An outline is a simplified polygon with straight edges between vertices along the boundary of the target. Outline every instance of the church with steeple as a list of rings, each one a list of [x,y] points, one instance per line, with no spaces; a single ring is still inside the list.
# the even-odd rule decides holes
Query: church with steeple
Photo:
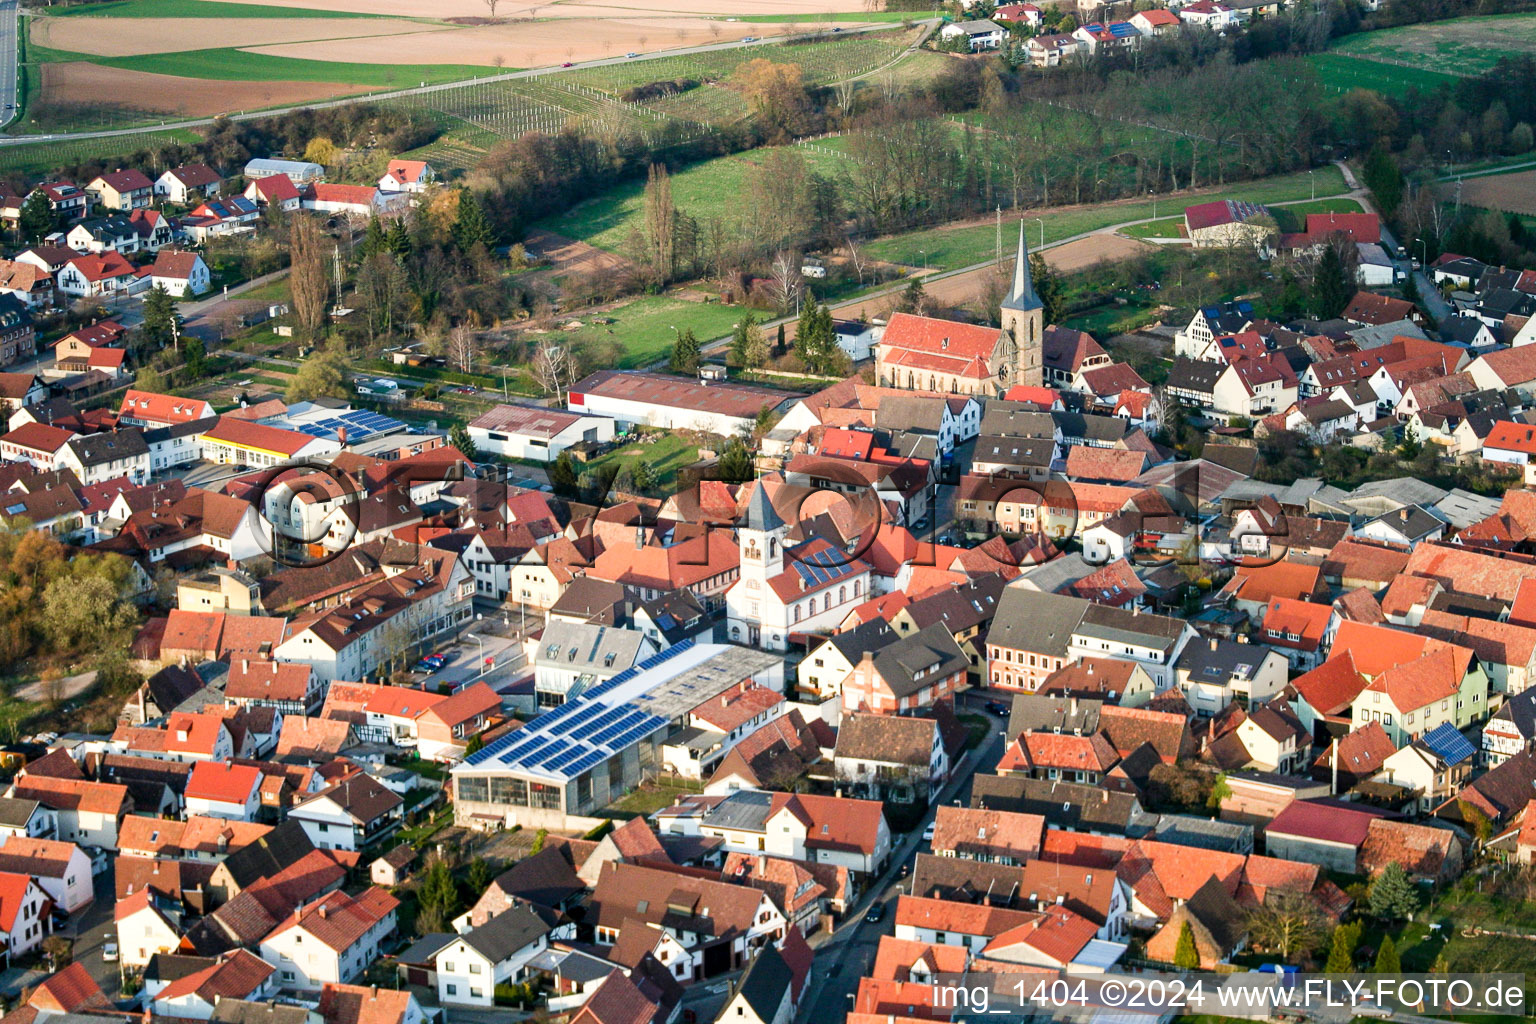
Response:
[[[876,381],[880,386],[996,398],[1017,385],[1038,386],[1043,385],[1043,305],[1033,285],[1024,226],[1022,222],[1010,291],[1000,305],[1000,329],[901,313],[893,315],[876,350]]]
[[[811,634],[833,632],[853,608],[869,598],[873,575],[870,565],[817,537],[785,549],[790,528],[768,498],[769,479],[752,482],[753,493],[736,531],[740,552],[739,577],[725,593],[729,640],[766,650],[783,651]],[[782,481],[774,479],[772,485],[783,486]]]

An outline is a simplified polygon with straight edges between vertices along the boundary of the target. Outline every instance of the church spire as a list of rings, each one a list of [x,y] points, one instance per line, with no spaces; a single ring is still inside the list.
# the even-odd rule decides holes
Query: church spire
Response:
[[[1025,224],[1021,219],[1017,256],[1011,291],[1001,304],[1002,308],[1025,311],[1040,309],[1044,306],[1034,288],[1029,262],[1029,256],[1025,234]]]

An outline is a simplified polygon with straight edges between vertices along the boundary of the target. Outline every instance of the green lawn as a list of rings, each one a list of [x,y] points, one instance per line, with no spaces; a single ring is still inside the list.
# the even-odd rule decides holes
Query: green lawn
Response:
[[[1440,73],[1444,76],[1468,76],[1487,72],[1503,57],[1536,55],[1536,14],[1512,14],[1507,15],[1467,17],[1398,27],[1346,36],[1331,47],[1331,52],[1387,64],[1396,74]]]
[[[672,199],[679,210],[702,222],[715,218],[729,225],[754,215],[750,205],[752,170],[761,164],[767,150],[760,149],[697,163],[671,175]],[[642,225],[645,182],[637,179],[609,190],[552,219],[542,222],[539,227],[615,252],[622,250],[632,233]],[[819,150],[838,150],[841,139],[828,139],[817,142],[815,147],[795,147],[793,151],[801,155],[810,171],[834,177],[846,163],[843,157]]]
[[[1305,230],[1307,215],[1315,213],[1358,213],[1363,211],[1358,201],[1341,198],[1330,198],[1283,206],[1272,207],[1279,229],[1283,232],[1299,232]]]
[[[1458,81],[1456,76],[1422,68],[1387,64],[1343,52],[1312,54],[1306,58],[1315,68],[1324,87],[1331,91],[1344,92],[1357,88],[1374,90],[1385,95],[1401,95],[1414,90],[1431,91]]]
[[[1119,233],[1130,237],[1141,238],[1177,238],[1182,236],[1183,216],[1163,218],[1122,228]]]
[[[403,89],[422,82],[436,84],[496,73],[495,69],[472,65],[382,65],[289,58],[248,52],[232,47],[168,53],[107,57],[48,49],[34,45],[28,49],[33,60],[41,62],[83,61],[110,67],[189,78],[241,81],[302,81]],[[259,97],[253,96],[252,108],[259,106]]]
[[[1221,197],[1264,203],[1306,199],[1312,194],[1307,171],[1232,185],[1216,195],[1160,198],[1155,205],[1150,201],[1113,205],[1105,205],[1043,214],[1045,242],[1057,241],[1127,221],[1152,218],[1155,213]],[[955,269],[985,262],[995,254],[995,225],[985,223],[960,228],[942,227],[879,239],[865,246],[865,253],[874,258],[914,266],[926,265],[938,269]],[[1316,188],[1318,195],[1338,194],[1347,190],[1341,173],[1335,166],[1315,170]],[[1041,243],[1041,226],[1036,217],[1026,217],[1029,244],[1037,246]]]
[[[366,12],[348,12],[299,7],[274,6],[205,0],[112,0],[102,3],[83,4],[75,7],[46,8],[46,16],[53,17],[85,16],[90,17],[157,18],[374,18],[391,16]]]
[[[656,474],[657,483],[654,489],[657,494],[667,494],[673,490],[679,470],[698,461],[698,449],[674,434],[650,435],[659,438],[649,443],[638,443],[607,453],[600,457],[577,465],[578,472],[595,471],[611,465],[633,464],[637,460],[644,460]]]
[[[624,352],[617,368],[637,368],[665,358],[670,354],[676,335],[672,328],[692,331],[702,344],[729,334],[745,312],[742,308],[714,303],[697,303],[661,296],[649,296],[638,299],[601,314],[614,320],[614,324],[592,324],[575,331],[559,332],[559,336],[570,341],[617,339],[623,344]]]

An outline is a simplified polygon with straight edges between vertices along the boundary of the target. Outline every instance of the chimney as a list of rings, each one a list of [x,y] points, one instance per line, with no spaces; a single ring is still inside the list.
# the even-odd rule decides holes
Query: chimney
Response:
[[[371,986],[371,998],[375,1000],[377,999],[378,989],[377,983]]]
[[[249,672],[249,658],[242,658],[242,672]]]
[[[1218,647],[1218,640],[1215,636],[1211,637],[1209,642],[1211,651],[1216,651]]]
[[[1078,704],[1077,697],[1074,695],[1070,697],[1069,708],[1069,712],[1072,716],[1076,716],[1078,709]]]
[[[1409,516],[1408,510],[1405,506],[1404,508],[1400,509],[1400,517],[1402,522],[1406,523]]]
[[[319,907],[318,912],[319,917],[323,920],[326,918],[326,907],[325,903],[321,903]]]

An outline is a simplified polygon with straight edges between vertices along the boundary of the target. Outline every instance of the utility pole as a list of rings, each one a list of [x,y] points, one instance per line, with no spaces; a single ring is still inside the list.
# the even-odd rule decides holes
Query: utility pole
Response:
[[[1001,208],[999,203],[996,209],[996,262],[1000,267],[1002,258],[1001,224]]]

